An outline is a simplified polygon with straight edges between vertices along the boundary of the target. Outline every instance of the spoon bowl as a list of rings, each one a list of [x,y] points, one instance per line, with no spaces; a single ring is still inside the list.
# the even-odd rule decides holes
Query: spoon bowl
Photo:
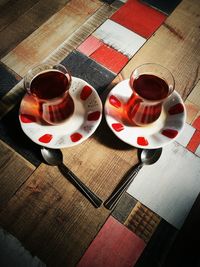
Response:
[[[47,164],[54,166],[60,166],[58,165],[62,164],[63,160],[63,155],[61,151],[62,150],[56,149],[51,149],[43,147],[41,149],[41,153],[43,157],[43,158]]]
[[[58,167],[63,175],[67,176],[68,180],[93,204],[96,208],[101,206],[102,202],[102,200],[84,184],[80,179],[63,164],[63,155],[61,150],[57,149],[52,149],[44,147],[41,148],[41,153],[43,158],[47,164],[54,166],[58,166]]]
[[[144,165],[149,165],[153,164],[158,161],[162,153],[162,148],[157,148],[159,149],[146,149],[139,151],[138,152],[139,160],[140,160],[139,164],[138,164],[132,168],[130,170],[124,178],[104,203],[104,206],[108,209],[110,210],[111,209],[115,206],[121,197],[128,187],[132,182],[140,170]]]

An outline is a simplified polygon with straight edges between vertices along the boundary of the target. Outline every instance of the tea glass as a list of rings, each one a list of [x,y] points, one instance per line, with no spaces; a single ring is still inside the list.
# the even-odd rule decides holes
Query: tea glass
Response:
[[[141,126],[145,126],[150,124],[154,122],[158,119],[160,115],[162,110],[162,106],[165,100],[170,97],[174,90],[175,83],[174,78],[171,72],[165,67],[155,63],[147,63],[137,67],[131,74],[129,84],[133,92],[126,105],[126,111],[131,124]]]
[[[72,97],[70,96],[71,76],[68,70],[64,66],[60,64],[54,65],[42,63],[28,71],[24,78],[24,86],[29,94],[37,101],[39,108],[39,112],[41,119],[49,124],[56,125],[64,122],[73,114],[74,108],[74,103]]]

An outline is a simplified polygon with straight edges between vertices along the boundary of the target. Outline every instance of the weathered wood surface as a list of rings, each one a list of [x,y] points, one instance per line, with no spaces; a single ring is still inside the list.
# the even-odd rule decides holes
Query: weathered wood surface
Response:
[[[105,208],[95,209],[61,174],[57,168],[41,164],[29,178],[27,173],[33,169],[25,171],[25,179],[13,188],[8,182],[5,189],[7,206],[0,212],[0,224],[22,241],[26,248],[39,257],[50,266],[75,266],[82,255],[108,217],[109,213]],[[117,82],[124,78],[128,78],[133,68],[145,62],[153,61],[167,66],[174,74],[176,81],[176,89],[185,99],[199,79],[199,71],[198,66],[200,57],[199,50],[199,5],[197,0],[184,0],[154,35],[147,42],[128,64],[112,84],[110,88]],[[79,146],[63,149],[64,159],[65,164],[104,200],[105,200],[130,167],[138,161],[136,150],[118,140],[111,132],[103,120],[96,133],[90,138]],[[60,11],[51,18],[2,59],[2,62],[19,74],[23,76],[32,64],[45,59],[85,22],[89,19],[91,15],[103,5],[100,1],[82,1],[84,9],[80,13],[79,6],[79,1],[72,0]],[[16,167],[10,168],[11,176],[15,179],[20,176],[16,172],[18,164],[25,161],[16,156]],[[19,87],[14,89],[15,92],[23,90]],[[16,191],[15,195],[9,200],[10,196]],[[57,31],[52,32],[57,24]],[[71,32],[66,25],[70,25]],[[51,38],[48,37],[51,31]]]
[[[155,62],[165,66],[172,72],[175,78],[175,88],[185,100],[200,78],[200,70],[199,66],[200,62],[200,56],[199,49],[200,45],[199,24],[200,9],[198,0],[183,0],[177,8],[166,20],[149,40],[145,44],[121,72],[122,76],[126,79],[130,77],[130,74],[134,68],[141,64],[149,62]]]
[[[69,0],[60,0],[56,1],[46,0],[19,0],[15,1],[9,1],[1,6],[0,13],[0,38],[1,42],[0,51],[0,59],[4,56],[14,48],[18,44],[27,37],[54,14],[62,8]]]
[[[42,164],[18,191],[1,213],[0,218],[1,225],[22,241],[26,248],[37,255],[50,266],[74,266],[84,252],[108,217],[109,213],[104,207],[96,209],[64,178],[57,168]],[[125,145],[120,145],[120,142],[113,139],[111,133],[104,136],[99,131],[89,140],[77,147],[71,148],[63,149],[65,164],[84,182],[96,193],[104,200],[105,200],[119,180],[129,168],[129,166],[134,164],[138,161],[133,149]],[[48,239],[48,245],[45,244]]]
[[[0,210],[4,208],[5,208],[6,204],[15,193],[20,187],[29,177],[34,171],[35,167],[29,163],[30,162],[24,160],[23,158],[4,143],[0,140],[0,164],[1,168],[0,177]]]
[[[92,1],[88,0],[70,0],[60,11],[55,14],[30,35],[15,48],[2,59],[2,63],[3,62],[21,76],[24,76],[25,74],[32,66],[41,62],[54,50],[62,43],[90,17],[103,3],[97,0]],[[19,31],[22,31],[21,27]]]

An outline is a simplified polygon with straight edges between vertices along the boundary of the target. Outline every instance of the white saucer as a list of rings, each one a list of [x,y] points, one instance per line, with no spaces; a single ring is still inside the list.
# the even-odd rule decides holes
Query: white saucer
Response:
[[[150,149],[162,147],[166,145],[175,140],[183,129],[186,118],[186,113],[184,104],[179,94],[175,90],[172,94],[165,102],[160,116],[155,122],[146,126],[141,127],[132,125],[127,121],[123,115],[124,113],[124,109],[123,107],[130,97],[132,93],[132,90],[129,85],[129,80],[124,80],[118,84],[112,89],[107,97],[104,109],[105,109],[105,117],[108,125],[113,132],[119,139],[132,146],[140,148],[145,148]]]
[[[39,115],[36,101],[29,95],[27,93],[22,100],[20,107],[19,115],[19,119],[22,129],[27,136],[34,142],[40,145],[51,148],[55,148],[55,149],[68,147],[80,144],[88,138],[94,133],[100,122],[102,117],[102,103],[95,89],[91,86],[85,81],[76,77],[72,77],[72,83],[70,89],[70,94],[74,101],[75,106],[73,115],[65,122],[59,125],[51,125],[42,123]]]

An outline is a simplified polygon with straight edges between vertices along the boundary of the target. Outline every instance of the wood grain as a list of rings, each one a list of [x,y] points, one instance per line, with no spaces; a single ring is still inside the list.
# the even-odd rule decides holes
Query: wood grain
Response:
[[[74,266],[78,261],[101,227],[110,213],[103,207],[96,209],[64,178],[56,167],[47,166],[42,164],[19,190],[9,203],[4,211],[0,215],[0,222],[2,226],[17,237],[23,244],[27,248],[34,254],[38,255],[49,266]],[[120,150],[120,147],[117,140],[110,140],[108,136],[104,137],[111,144],[108,146],[103,142],[101,134],[96,134],[94,137],[76,147],[63,149],[65,164],[91,188],[95,192],[103,199],[106,199],[113,189],[114,186],[129,168],[130,164],[135,164],[136,158],[134,155],[134,149],[122,145]],[[115,168],[111,168],[114,164]],[[45,245],[48,241],[48,246]]]
[[[2,28],[1,26],[0,37],[1,42],[0,53],[0,59],[4,56],[14,48],[18,44],[32,33],[47,20],[56,12],[60,10],[69,0],[57,0],[59,1],[43,0],[38,1],[36,0],[19,0],[15,1],[10,1],[1,9],[1,13],[0,15]]]
[[[131,73],[138,65],[150,62],[158,63],[168,68],[173,73],[175,80],[175,88],[181,95],[185,99],[198,81],[200,77],[200,73],[199,64],[200,60],[199,45],[200,42],[199,27],[200,5],[198,0],[183,0],[174,13],[170,15],[165,22],[129,62],[121,73],[125,79],[129,78]]]
[[[0,147],[1,145],[0,154],[0,164],[1,168],[0,177],[0,186],[1,190],[0,199],[0,210],[1,210],[15,193],[18,189],[28,178],[33,172],[35,169],[35,167],[25,160],[19,155],[0,140]]]
[[[44,60],[48,62],[49,63],[54,64],[58,63],[64,59],[69,53],[75,49],[91,34],[108,18],[116,11],[116,7],[104,4],[88,19],[75,31],[57,48]]]
[[[103,4],[97,0],[89,1],[91,0],[72,0],[64,6],[60,11],[55,14],[41,26],[30,35],[8,54],[2,59],[2,63],[3,62],[17,73],[22,76],[34,65],[42,61],[54,50],[63,42],[76,30]],[[38,9],[41,12],[42,8]],[[41,18],[43,15],[41,14]]]
[[[147,243],[150,239],[159,224],[162,218],[155,213],[149,210],[149,209],[139,202],[137,202],[137,203],[133,209],[130,213],[124,224],[132,231]]]

